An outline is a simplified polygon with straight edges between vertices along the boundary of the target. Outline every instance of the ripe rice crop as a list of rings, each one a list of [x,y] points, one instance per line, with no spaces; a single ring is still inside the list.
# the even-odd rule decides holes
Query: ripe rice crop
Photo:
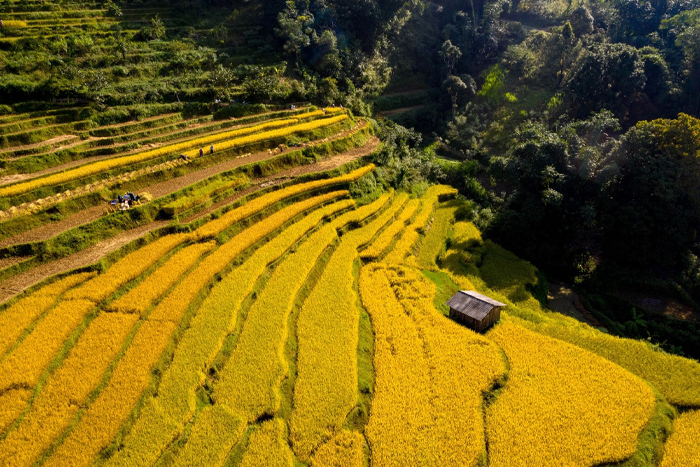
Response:
[[[69,462],[73,465],[89,465],[96,454],[107,445],[127,417],[148,383],[150,372],[168,343],[170,336],[192,301],[209,282],[219,273],[242,251],[278,228],[291,218],[309,208],[346,193],[342,191],[319,196],[293,205],[247,229],[207,257],[149,314],[123,357],[118,363],[107,386],[96,400],[88,409],[76,428],[48,461],[48,465],[64,465]],[[133,374],[133,384],[127,388],[130,373]],[[109,418],[109,422],[100,424],[100,418]]]
[[[231,179],[217,180],[191,192],[186,194],[167,204],[161,208],[164,214],[170,217],[173,217],[196,206],[221,193],[241,186],[247,183],[248,179],[244,175]]]
[[[2,401],[8,407],[2,417],[1,433],[20,413],[27,401],[28,389],[34,388],[42,374],[56,356],[66,340],[82,321],[89,311],[96,307],[93,302],[82,300],[63,300],[45,316],[25,339],[10,353],[0,363],[0,395],[4,392]]]
[[[215,402],[225,404],[241,415],[249,422],[253,422],[265,414],[274,415],[280,407],[279,386],[287,370],[283,354],[283,346],[288,333],[287,320],[296,296],[321,254],[337,237],[336,230],[351,222],[356,222],[371,214],[378,206],[369,205],[340,216],[311,235],[296,251],[285,258],[275,269],[265,287],[259,294],[249,311],[236,347],[226,365],[220,373],[220,379],[211,397]]]
[[[28,25],[26,21],[16,20],[4,20],[3,23],[4,27],[13,28],[24,28]]]
[[[353,200],[344,200],[313,212],[299,222],[288,227],[271,241],[258,249],[245,263],[231,273],[221,282],[215,286],[203,303],[177,348],[167,372],[163,376],[156,398],[144,408],[129,435],[123,442],[124,448],[116,453],[107,464],[112,466],[150,465],[155,462],[171,438],[172,431],[177,430],[193,415],[195,408],[195,391],[204,378],[203,369],[208,368],[221,346],[226,335],[235,325],[238,309],[246,296],[250,294],[257,279],[263,272],[268,264],[278,258],[293,244],[325,217],[354,205]],[[227,438],[216,444],[220,451],[227,453],[240,434],[237,429],[220,433]],[[208,408],[200,415],[216,418],[220,415],[206,415]],[[206,429],[199,431],[205,433]]]
[[[697,442],[700,438],[700,411],[695,410],[683,413],[674,420],[673,427],[673,431],[670,436],[665,445],[663,461],[661,463],[661,467],[697,467],[700,463],[700,443]]]
[[[633,373],[648,382],[657,389],[670,404],[686,407],[700,407],[700,363],[694,360],[658,351],[644,342],[620,337],[607,334],[571,318],[559,316],[555,319],[549,315],[538,317],[537,323],[523,320],[522,325],[536,332],[565,341],[597,354]],[[519,316],[519,309],[512,312]]]
[[[262,246],[238,268],[233,271],[214,287],[198,311],[175,352],[173,360],[161,381],[157,397],[151,400],[141,412],[139,418],[123,443],[124,447],[111,458],[107,465],[128,467],[153,464],[172,438],[194,414],[196,399],[195,391],[204,379],[203,370],[208,368],[221,346],[226,335],[235,325],[238,311],[243,301],[252,291],[255,283],[268,264],[279,258],[297,241],[326,217],[353,206],[355,201],[343,200],[314,211],[298,222],[286,228],[270,242]],[[217,433],[217,443],[195,448],[186,446],[195,457],[200,449],[204,449],[202,456],[217,456],[216,449],[223,455],[228,452],[241,434],[237,426],[231,425],[228,430],[220,429]],[[205,409],[196,422],[194,431],[204,434],[209,433],[209,429],[196,427],[201,423],[207,426],[223,414],[207,414],[210,409],[220,410],[217,405]],[[299,210],[298,203],[280,211],[279,215],[286,219],[293,217]]]
[[[363,268],[360,279],[360,291],[363,303],[370,314],[375,332],[375,394],[366,433],[372,452],[373,466],[414,465],[418,464],[440,466],[446,465],[473,466],[478,464],[485,450],[483,417],[481,413],[482,395],[506,371],[499,349],[485,338],[462,327],[441,316],[432,303],[436,288],[411,268],[389,267],[383,264],[371,264]]]
[[[394,239],[405,227],[406,222],[414,215],[419,205],[419,200],[415,199],[411,199],[406,203],[404,208],[396,218],[367,248],[362,251],[361,256],[364,259],[374,259],[378,258]],[[405,201],[409,196],[403,193],[398,195],[401,201]]]
[[[316,450],[311,462],[311,467],[362,467],[364,459],[363,448],[364,438],[360,433],[343,430],[336,435]]]
[[[96,388],[108,367],[121,348],[127,335],[137,320],[139,316],[103,313],[93,320],[65,360],[48,381],[17,428],[9,433],[6,439],[0,442],[0,466],[31,466],[51,444],[69,425],[72,419],[89,394]]]
[[[262,466],[271,467],[293,467],[294,463],[292,453],[286,441],[285,424],[283,420],[276,418],[261,423],[255,430],[250,437],[247,447],[240,465],[242,467],[258,467]]]
[[[464,466],[477,465],[485,450],[483,416],[482,411],[483,395],[497,380],[502,378],[506,370],[500,349],[487,339],[442,316],[434,307],[433,298],[436,294],[436,287],[416,270],[403,267],[395,267],[386,269],[386,274],[398,299],[405,311],[414,321],[423,344],[429,365],[432,395],[431,399],[433,423],[431,431],[432,464],[441,466],[445,465]]]
[[[259,294],[248,314],[236,348],[221,373],[219,384],[216,386],[212,397],[216,403],[226,404],[245,418],[247,422],[253,422],[264,414],[275,414],[278,408],[280,400],[278,387],[286,371],[282,350],[287,333],[287,318],[291,311],[296,294],[317,260],[328,245],[337,238],[335,229],[330,225],[326,225],[300,246],[298,250],[277,266],[266,286]]]
[[[28,192],[41,187],[56,185],[114,169],[131,165],[169,154],[175,154],[189,148],[208,145],[213,142],[234,134],[250,133],[274,126],[285,126],[296,122],[295,118],[276,122],[271,122],[246,129],[237,130],[215,136],[205,137],[132,155],[108,159],[84,165],[80,167],[0,188],[0,197],[14,196]],[[284,137],[298,132],[309,131],[322,127],[332,125],[348,118],[346,114],[340,116],[318,120],[248,135],[217,143],[217,151],[274,138]],[[198,150],[188,155],[192,157],[198,156]]]
[[[28,326],[50,308],[51,308],[62,293],[94,276],[94,273],[83,273],[69,276],[52,284],[46,286],[19,300],[0,312],[0,328],[2,332],[0,336],[0,358],[4,355],[15,343]]]
[[[297,377],[294,389],[294,404],[290,422],[291,433],[290,437],[295,453],[304,461],[308,460],[312,451],[343,426],[346,416],[357,403],[357,355],[359,314],[356,303],[358,298],[354,288],[353,266],[358,256],[357,248],[370,241],[379,229],[391,219],[402,205],[403,198],[395,199],[389,208],[366,226],[346,233],[337,249],[333,253],[320,279],[306,300],[299,314],[297,326],[298,353],[297,360]],[[370,205],[369,212],[375,212],[387,203],[392,194],[386,194]]]
[[[444,271],[463,289],[477,290],[505,302],[514,298],[520,300],[509,306],[509,313],[523,319],[515,321],[533,331],[565,341],[592,352],[622,367],[643,379],[659,390],[665,399],[672,404],[689,407],[700,407],[700,364],[693,360],[658,351],[644,342],[609,335],[571,318],[555,313],[543,313],[538,303],[525,289],[525,284],[532,283],[536,280],[534,267],[497,245],[482,241],[480,232],[472,223],[458,222],[454,226],[455,234],[453,243]],[[471,254],[459,250],[481,244],[486,255],[479,258],[464,258]],[[481,261],[486,265],[485,278],[499,290],[493,293],[489,292],[481,276],[482,271],[473,264]],[[453,274],[460,270],[468,272],[469,276]]]
[[[363,304],[370,315],[375,335],[374,367],[375,373],[375,384],[370,419],[365,431],[372,453],[372,466],[377,467],[404,467],[410,465],[432,465],[421,460],[430,452],[425,434],[426,429],[430,426],[432,417],[430,401],[430,377],[422,343],[415,325],[396,298],[382,265],[372,263],[362,268],[360,279],[360,292]]]
[[[263,132],[219,142],[216,145],[216,150],[220,151],[270,139],[286,137],[295,133],[312,131],[316,129],[332,125],[348,119],[348,115],[342,115],[334,117],[314,120],[309,122],[296,124],[291,126],[287,126],[274,130]],[[198,150],[188,154],[192,157],[198,157]]]
[[[0,392],[0,433],[2,433],[10,426],[26,407],[32,394],[32,389],[19,388],[3,392]]]
[[[298,119],[287,119],[282,120],[264,123],[258,125],[202,137],[175,144],[163,146],[155,149],[126,156],[112,158],[83,165],[77,168],[68,170],[44,177],[37,178],[24,182],[0,188],[0,197],[13,196],[31,191],[36,188],[63,183],[109,170],[134,164],[170,154],[176,154],[191,148],[198,148],[188,155],[196,158],[199,154],[199,148],[216,142],[233,138],[233,141],[238,141],[236,138],[253,133],[263,132],[258,135],[268,135],[275,132],[266,130],[297,124]],[[260,141],[276,136],[267,136],[260,139],[254,139],[254,141]],[[218,150],[224,149],[219,142],[217,146]]]
[[[0,364],[0,391],[18,385],[34,386],[42,373],[63,345],[66,339],[80,323],[90,310],[94,308],[94,303],[83,300],[63,300],[43,318],[26,338],[4,358]]]
[[[323,111],[319,110],[314,110],[316,111],[312,111],[296,115],[294,117],[299,120],[302,120],[310,118],[319,116],[323,116],[325,115]]]
[[[655,408],[655,395],[647,384],[618,366],[594,354],[564,342],[537,334],[510,322],[499,324],[487,335],[504,349],[510,368],[508,382],[496,400],[486,411],[486,425],[489,442],[489,460],[491,466],[585,466],[622,461],[630,457],[636,450],[639,435],[649,420]]]
[[[176,234],[165,236],[129,254],[117,262],[104,273],[98,276],[79,287],[71,290],[66,295],[67,299],[85,299],[100,303],[114,293],[118,288],[139,276],[170,251],[191,238],[192,234]]]
[[[195,426],[190,433],[187,443],[178,456],[173,464],[176,467],[190,467],[195,465],[210,466],[222,465],[226,459],[228,451],[223,451],[219,448],[221,444],[227,442],[228,438],[238,439],[242,434],[246,426],[244,420],[230,412],[227,408],[220,406],[213,406],[203,412]],[[261,466],[271,464],[256,464]]]
[[[455,214],[461,204],[455,201],[442,204],[436,209],[434,220],[421,245],[418,260],[418,264],[420,268],[432,270],[438,270],[436,259],[441,252],[449,235],[449,232],[452,226],[451,222],[454,218]]]
[[[87,280],[92,278],[97,274],[94,272],[87,272],[85,273],[81,273],[69,275],[59,280],[41,288],[32,293],[32,296],[52,296],[57,297],[67,291],[81,284]]]
[[[456,193],[455,189],[449,186],[441,185],[434,185],[429,188],[421,198],[421,205],[411,223],[405,230],[385,259],[386,263],[402,263],[419,237],[420,232],[422,232],[429,220],[433,212],[435,204],[441,196]]]
[[[145,321],[141,324],[133,340],[115,367],[107,385],[92,404],[87,409],[73,430],[43,465],[49,467],[64,467],[69,465],[75,467],[92,465],[95,457],[112,439],[131,411],[135,402],[149,383],[152,371],[176,326],[174,323]]]
[[[293,216],[329,200],[346,195],[348,191],[339,191],[309,199],[301,203],[296,203],[286,210],[280,211],[280,215],[271,217],[255,224],[238,235],[200,263],[189,276],[187,280],[180,283],[151,313],[148,317],[149,320],[166,320],[178,322],[190,303],[210,281],[244,250],[279,228]]]
[[[283,189],[266,194],[249,202],[244,205],[225,214],[219,218],[208,223],[197,229],[193,234],[198,238],[212,238],[217,236],[227,228],[239,221],[276,203],[284,199],[313,190],[334,185],[348,183],[356,180],[370,172],[374,169],[374,164],[369,164],[350,173],[338,177],[293,185]]]
[[[199,261],[201,257],[216,247],[214,242],[209,242],[202,244],[196,244],[185,248],[174,255],[136,287],[108,306],[108,310],[115,312],[144,314],[157,299],[166,292],[195,264]]]
[[[525,284],[536,282],[535,267],[490,241],[482,242],[480,232],[472,223],[458,222],[454,226],[455,234],[452,248],[446,258],[443,270],[464,290],[477,290],[507,303],[511,302],[508,308],[510,314],[523,320],[513,319],[519,324],[533,331],[565,341],[594,353],[618,365],[645,380],[658,390],[670,404],[687,407],[700,407],[700,364],[694,360],[661,352],[644,342],[610,335],[572,318],[554,313],[544,313],[539,304],[525,289]],[[476,258],[465,258],[464,247],[482,245],[483,256]],[[484,262],[481,269],[476,269],[475,262]],[[488,290],[485,280],[496,289]],[[462,270],[466,275],[453,273]]]

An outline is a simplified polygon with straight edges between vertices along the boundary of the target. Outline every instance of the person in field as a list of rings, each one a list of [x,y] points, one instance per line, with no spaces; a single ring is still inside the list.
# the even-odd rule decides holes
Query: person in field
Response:
[[[204,153],[203,148],[200,148],[199,153],[200,157],[202,157]]]

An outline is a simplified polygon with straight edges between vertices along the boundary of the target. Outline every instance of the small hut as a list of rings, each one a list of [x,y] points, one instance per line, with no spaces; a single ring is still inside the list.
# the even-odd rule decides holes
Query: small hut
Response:
[[[500,309],[506,305],[474,291],[459,291],[446,303],[450,309],[450,317],[478,332],[483,331],[500,320]]]

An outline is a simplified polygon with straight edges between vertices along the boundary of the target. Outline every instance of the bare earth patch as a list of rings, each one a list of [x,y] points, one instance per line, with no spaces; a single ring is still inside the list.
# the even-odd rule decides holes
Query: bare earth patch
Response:
[[[387,117],[415,110],[421,109],[425,107],[425,105],[416,105],[418,106],[414,106],[394,109],[380,112],[377,116],[383,117]]]
[[[60,259],[43,264],[0,282],[0,303],[4,302],[33,285],[53,275],[93,264],[108,254],[152,231],[167,225],[171,221],[156,221],[151,223],[126,231],[83,250]],[[333,169],[371,153],[379,145],[379,139],[373,136],[365,145],[315,163],[279,172],[271,176],[255,180],[253,186],[234,195],[183,221],[188,222],[203,217],[217,209],[233,202],[248,194],[268,186],[281,183],[286,180],[306,174]],[[160,197],[221,172],[246,164],[278,155],[267,151],[231,160],[188,175],[147,187],[142,191],[148,191],[155,197]],[[59,233],[55,230],[63,228],[80,219],[87,219],[91,216],[100,217],[104,206],[97,206],[77,213],[59,222],[28,231],[20,236],[27,238],[36,238],[49,235],[48,239]],[[352,130],[349,130],[331,138],[341,137]]]
[[[605,327],[602,323],[585,308],[579,294],[564,284],[550,282],[549,287],[547,307],[551,310],[565,315],[595,327]]]
[[[673,298],[661,296],[651,295],[630,291],[620,291],[617,295],[621,298],[626,300],[642,308],[664,316],[681,320],[700,322],[700,313],[694,310],[691,306],[684,304]]]
[[[194,183],[198,182],[217,174],[248,164],[262,161],[299,148],[289,148],[283,151],[264,151],[235,158],[186,175],[138,189],[132,189],[132,191],[147,192],[155,198],[166,196]],[[92,207],[73,214],[61,220],[32,229],[17,235],[0,240],[0,248],[21,244],[46,240],[75,227],[97,220],[102,216],[107,204]],[[325,139],[308,143],[307,146],[311,146],[346,136],[358,128],[354,128]],[[352,156],[356,150],[362,152],[362,148],[356,148],[346,153],[349,161],[362,156]],[[124,191],[130,190],[128,182],[119,190]],[[317,168],[313,171],[329,170],[331,166],[327,168]],[[371,148],[374,149],[378,143],[378,138]],[[362,122],[359,128],[364,126],[367,122]]]
[[[149,232],[168,225],[169,221],[157,221],[121,233],[116,236],[98,243],[86,249],[56,260],[43,264],[0,282],[0,303],[4,302],[33,285],[53,275],[90,265],[106,255],[139,238]]]

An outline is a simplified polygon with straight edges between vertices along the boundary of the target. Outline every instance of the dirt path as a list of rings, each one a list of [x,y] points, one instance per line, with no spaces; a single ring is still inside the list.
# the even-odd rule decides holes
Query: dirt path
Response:
[[[183,220],[182,223],[188,223],[201,218],[211,213],[224,206],[232,203],[251,193],[267,187],[283,183],[289,179],[312,173],[330,170],[334,169],[359,158],[370,154],[378,145],[380,141],[377,137],[372,137],[364,146],[350,150],[315,163],[296,167],[282,171],[270,176],[258,179],[252,181],[252,186],[218,202],[203,210]]]
[[[0,240],[0,248],[21,244],[36,242],[46,240],[77,226],[94,221],[101,217],[106,207],[106,204],[92,207],[73,214],[57,222],[46,224],[11,237]]]
[[[156,221],[124,232],[98,243],[93,246],[60,259],[43,264],[0,282],[0,304],[31,286],[50,276],[95,263],[101,258],[134,240],[152,231],[167,225],[171,221]],[[379,139],[373,136],[364,146],[347,151],[319,162],[279,172],[271,176],[256,180],[254,186],[220,202],[184,221],[188,222],[203,217],[211,212],[244,196],[267,186],[281,183],[287,179],[310,173],[332,169],[371,153],[379,145]],[[175,191],[194,182],[186,176],[153,185],[152,194],[170,189]],[[251,163],[251,156],[238,158],[188,175],[197,175],[200,180],[222,171],[220,167],[233,163],[240,165]],[[103,206],[96,206],[65,219],[66,221],[85,212],[103,208]],[[252,156],[274,157],[269,152],[262,152]],[[42,227],[26,233],[28,235],[46,227]],[[348,130],[334,137],[339,137],[352,131]],[[54,224],[57,228],[64,221]],[[20,262],[24,258],[18,258],[15,262]]]
[[[0,304],[4,302],[33,285],[53,275],[95,263],[99,259],[151,231],[167,225],[170,221],[157,221],[121,233],[114,237],[98,243],[93,246],[60,259],[43,264],[0,282]]]
[[[418,106],[413,106],[395,109],[383,111],[378,114],[378,116],[383,117],[387,117],[415,110],[421,109],[425,107],[425,105],[416,105]]]
[[[32,257],[30,256],[11,256],[13,257],[8,257],[0,259],[0,270],[2,270],[9,267],[19,263]]]
[[[678,299],[657,294],[623,290],[619,290],[616,294],[619,298],[626,300],[639,307],[670,318],[687,321],[700,322],[700,313],[687,304],[681,303]]]
[[[31,144],[16,146],[5,148],[0,149],[0,156],[4,153],[17,151],[18,150],[32,149],[38,147],[54,144],[70,139],[77,138],[79,137],[75,135],[64,134],[56,137],[39,142]]]
[[[571,317],[577,320],[595,327],[604,327],[604,325],[587,310],[585,308],[579,294],[564,284],[550,282],[549,287],[547,307],[551,310]]]
[[[248,126],[255,126],[262,122],[252,122],[254,123],[235,125],[230,127],[217,129],[194,135],[185,136],[164,142],[149,143],[133,150],[99,156],[95,156],[79,159],[52,167],[36,172],[24,174],[17,174],[0,177],[0,186],[25,180],[38,178],[72,168],[83,165],[91,164],[97,161],[125,156],[146,151],[163,146],[171,145],[191,140],[195,137],[197,138],[206,137],[230,131]],[[100,148],[107,148],[119,146],[124,146],[155,138],[160,138],[195,129],[204,128],[208,126],[215,126],[222,122],[215,122],[209,121],[197,124],[193,124],[168,132],[160,133],[137,140],[126,142],[115,143],[110,145],[100,146]],[[111,138],[109,137],[91,137],[76,144],[83,144],[92,141]],[[162,126],[165,127],[178,124],[180,122],[174,122]],[[146,132],[158,128],[147,129],[141,131]],[[58,148],[50,152],[53,153],[62,148]],[[275,112],[267,112],[260,115],[270,114]],[[15,158],[7,160],[15,160],[20,158]],[[100,129],[109,127],[99,127]],[[194,118],[190,120],[195,120],[198,118]],[[136,123],[132,121],[130,124]]]
[[[194,183],[201,181],[212,176],[244,165],[269,159],[283,153],[298,149],[299,148],[289,148],[282,152],[271,153],[266,151],[239,157],[185,175],[144,187],[134,191],[150,193],[154,199],[168,195]],[[70,229],[99,219],[103,214],[106,204],[92,207],[73,214],[57,222],[46,224],[11,237],[0,240],[0,248],[14,245],[47,240]],[[361,125],[351,130],[346,130],[331,137],[309,143],[310,147],[329,140],[333,140],[347,136],[350,132],[367,124],[364,121]],[[363,148],[357,148],[348,152],[349,154]],[[302,169],[309,166],[303,166],[290,170]],[[374,138],[370,141],[376,140],[374,147],[378,144],[378,139]],[[316,169],[316,171],[329,169]]]

